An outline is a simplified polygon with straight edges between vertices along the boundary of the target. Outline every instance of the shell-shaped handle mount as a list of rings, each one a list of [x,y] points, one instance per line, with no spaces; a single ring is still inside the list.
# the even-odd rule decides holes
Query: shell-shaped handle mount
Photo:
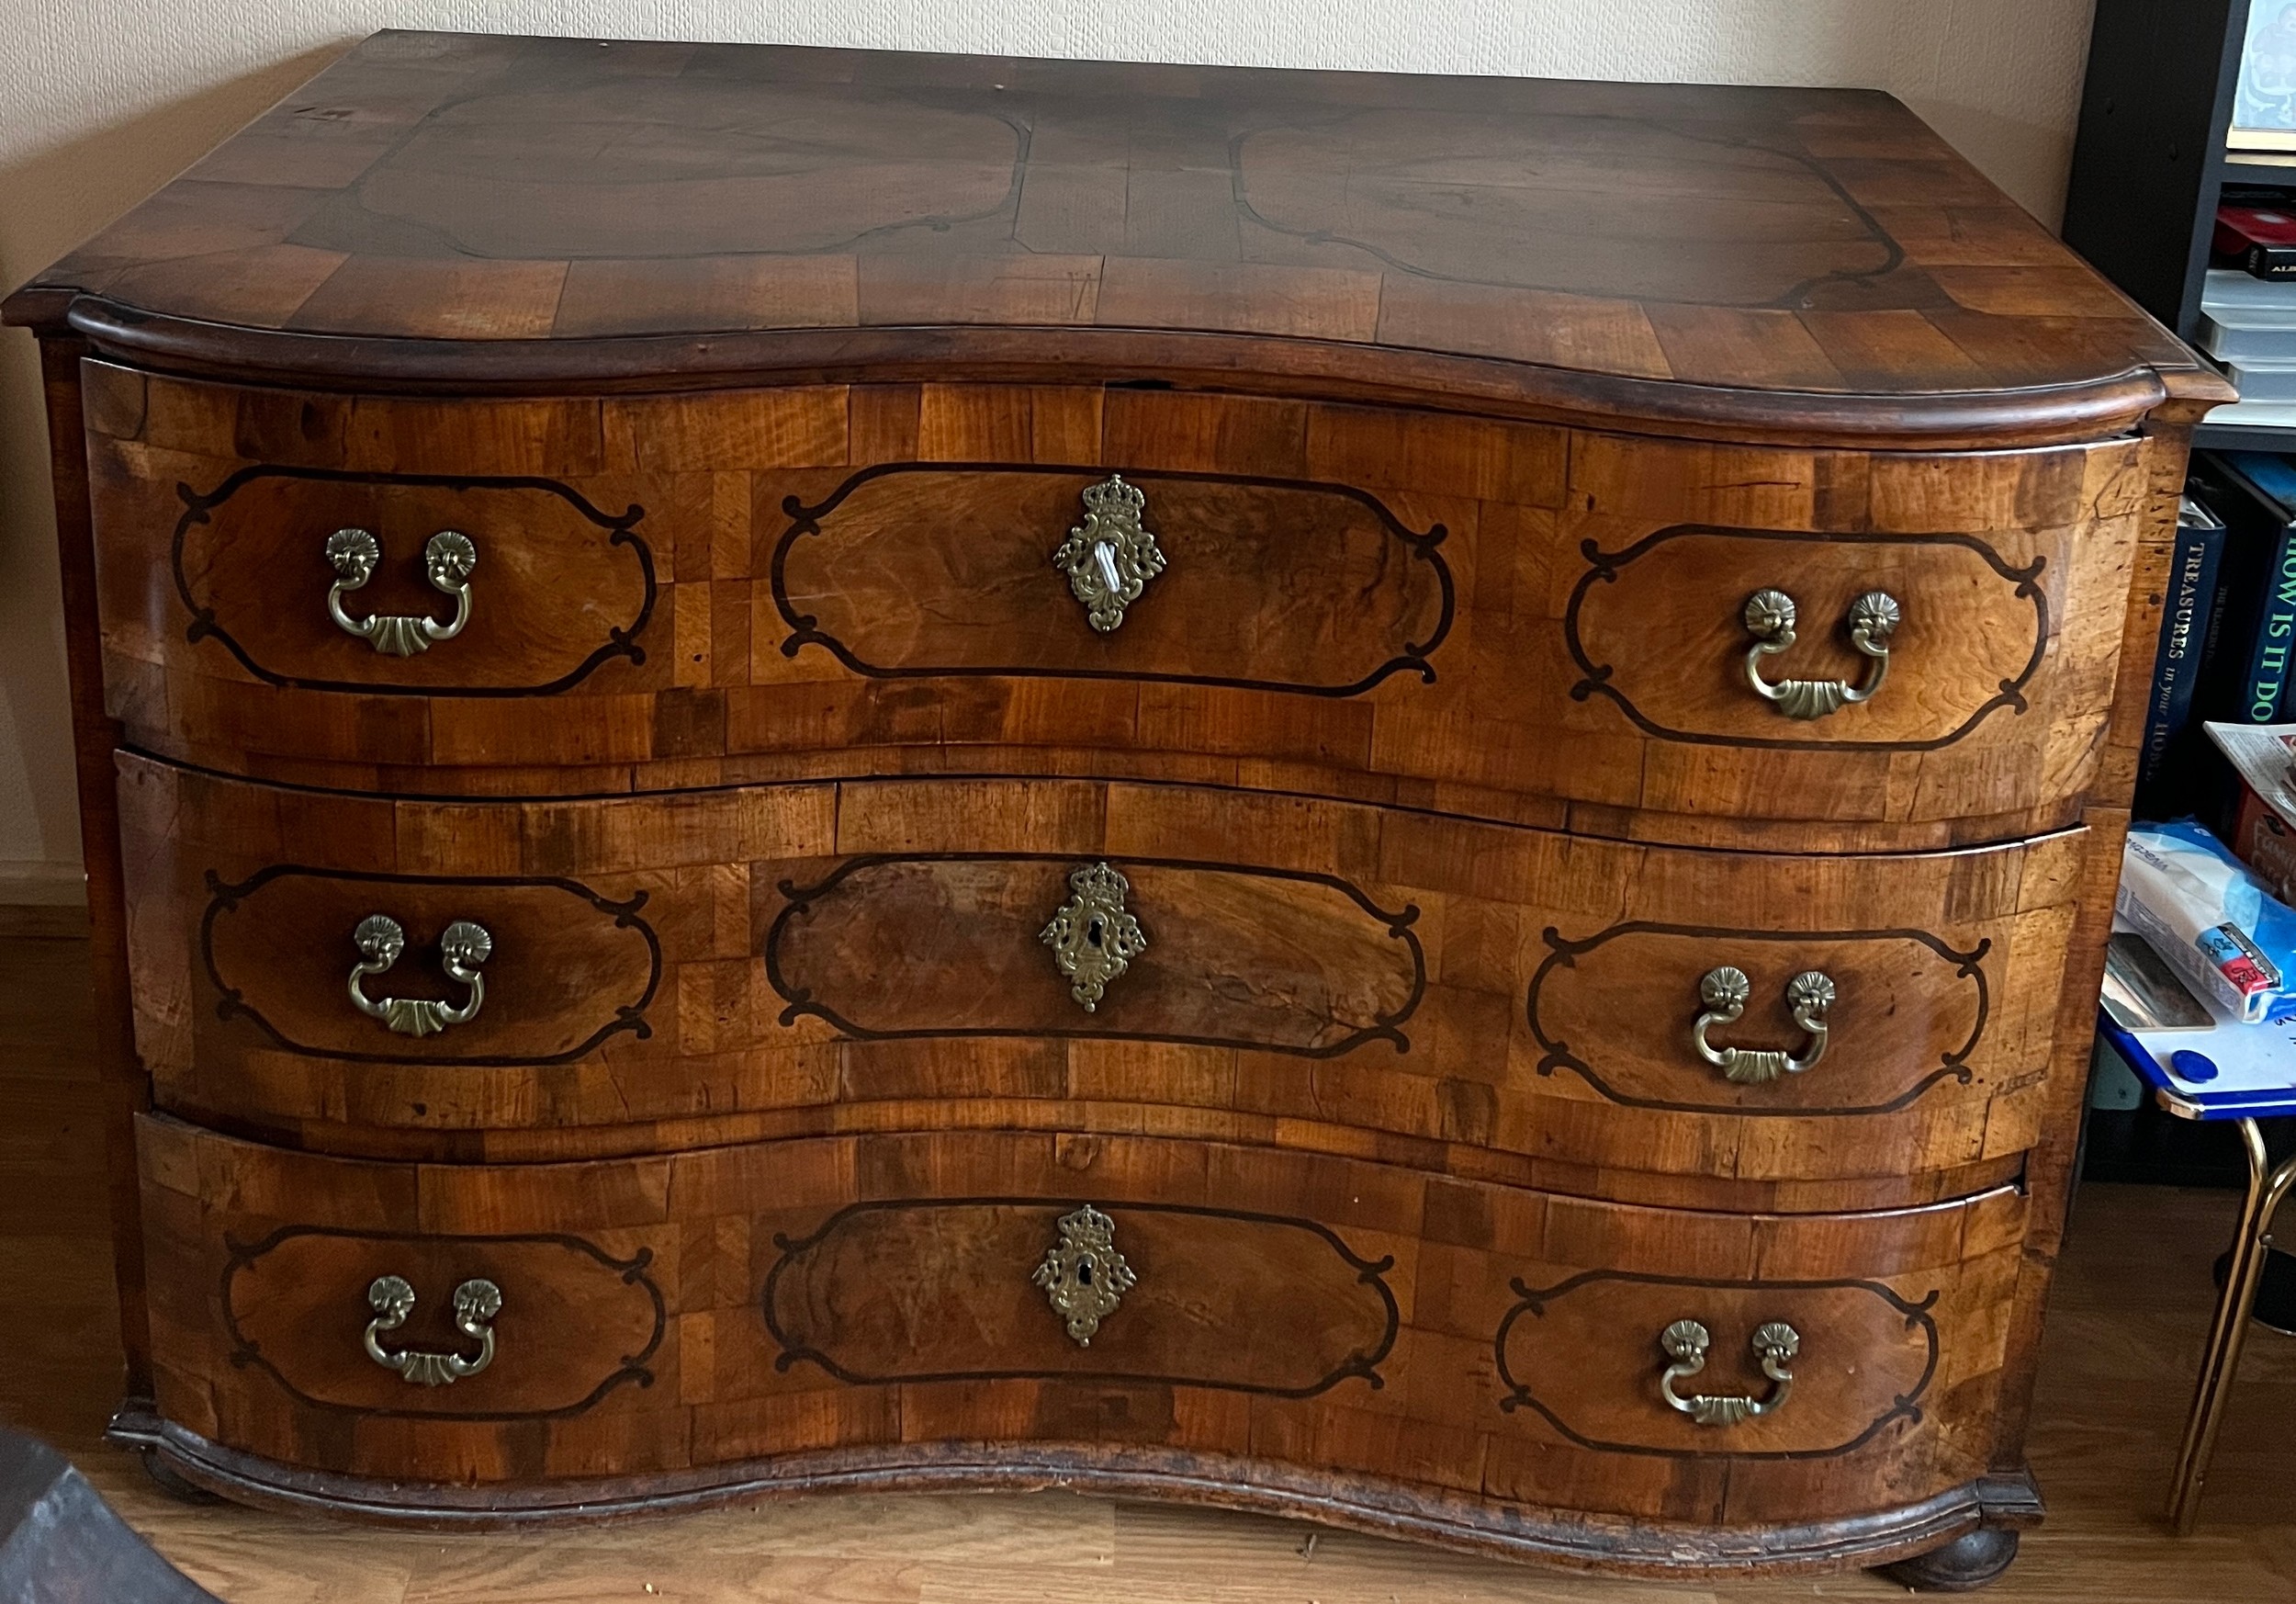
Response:
[[[477,1277],[461,1282],[452,1293],[456,1329],[478,1343],[478,1354],[468,1358],[460,1353],[385,1349],[379,1338],[402,1327],[416,1305],[416,1294],[411,1283],[400,1276],[388,1274],[377,1278],[367,1289],[367,1302],[374,1315],[364,1332],[364,1349],[371,1360],[411,1384],[427,1386],[445,1385],[484,1371],[494,1361],[497,1339],[490,1324],[502,1306],[502,1293],[493,1282]]]
[[[1835,983],[1822,971],[1809,970],[1796,975],[1786,984],[1785,998],[1793,1018],[1808,1040],[1799,1054],[1785,1050],[1713,1045],[1707,1034],[1711,1029],[1739,1022],[1751,995],[1751,982],[1742,970],[1724,965],[1708,971],[1700,980],[1699,994],[1703,1009],[1691,1029],[1692,1045],[1705,1062],[1722,1070],[1727,1080],[1740,1084],[1767,1084],[1783,1075],[1806,1073],[1821,1060],[1829,1042],[1828,1013],[1839,996]]]
[[[377,651],[394,656],[412,656],[461,633],[472,616],[471,576],[478,563],[478,549],[469,537],[458,531],[444,530],[433,535],[424,548],[425,574],[433,588],[455,600],[454,617],[445,625],[427,616],[373,615],[355,619],[343,608],[343,596],[366,585],[384,556],[380,540],[369,530],[354,526],[335,530],[325,542],[324,554],[336,577],[326,600],[330,617],[346,633],[367,641]]]
[[[1660,1377],[1660,1391],[1666,1405],[1703,1426],[1726,1427],[1777,1411],[1788,1398],[1795,1378],[1787,1367],[1798,1353],[1801,1338],[1790,1325],[1772,1321],[1756,1329],[1750,1345],[1755,1360],[1773,1385],[1763,1398],[1728,1395],[1681,1395],[1675,1385],[1703,1372],[1712,1339],[1706,1326],[1693,1318],[1674,1321],[1660,1336],[1660,1345],[1671,1362]]]
[[[442,932],[438,944],[441,966],[448,977],[466,988],[466,999],[459,1006],[432,999],[389,998],[369,999],[362,987],[366,977],[388,971],[403,954],[406,943],[404,929],[395,919],[377,913],[362,920],[354,933],[354,943],[361,956],[349,974],[348,992],[354,1006],[396,1033],[422,1038],[476,1018],[485,1000],[485,983],[480,969],[493,953],[493,941],[486,928],[467,920],[456,920]]]
[[[1762,678],[1762,659],[1789,650],[1796,642],[1796,606],[1790,595],[1777,589],[1763,589],[1750,595],[1742,612],[1744,627],[1755,638],[1745,658],[1744,673],[1755,693],[1789,717],[1807,721],[1830,715],[1843,706],[1870,701],[1883,686],[1890,661],[1890,640],[1904,619],[1900,604],[1887,593],[1873,590],[1853,601],[1846,620],[1851,647],[1872,661],[1862,683],[1854,685],[1843,681],[1791,679],[1772,683]]]

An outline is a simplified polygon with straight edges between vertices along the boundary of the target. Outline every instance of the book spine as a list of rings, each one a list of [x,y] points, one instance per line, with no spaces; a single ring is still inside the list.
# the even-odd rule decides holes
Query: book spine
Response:
[[[2296,246],[2249,244],[2240,257],[2244,269],[2252,277],[2267,279],[2296,278]]]
[[[2267,591],[2259,615],[2238,717],[2246,722],[2269,725],[2279,718],[2287,683],[2291,644],[2296,646],[2296,525],[2281,530],[2274,545],[2272,563],[2266,576]]]
[[[2190,720],[2226,533],[2223,526],[2180,525],[2176,532],[2140,762],[2140,788],[2156,788]]]

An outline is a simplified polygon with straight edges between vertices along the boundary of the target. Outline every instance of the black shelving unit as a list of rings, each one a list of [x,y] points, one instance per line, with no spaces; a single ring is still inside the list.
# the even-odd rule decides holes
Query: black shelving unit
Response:
[[[2251,0],[2098,0],[2063,228],[2064,239],[2153,314],[2189,341],[2196,334],[2216,208],[2226,184],[2280,184],[2296,188],[2296,167],[2260,167],[2229,161],[2225,146]],[[2202,424],[2196,446],[2296,451],[2296,430]]]

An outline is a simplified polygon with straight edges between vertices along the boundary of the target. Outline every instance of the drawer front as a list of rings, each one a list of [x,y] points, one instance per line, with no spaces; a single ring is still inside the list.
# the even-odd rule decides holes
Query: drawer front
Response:
[[[1520,821],[1559,820],[1565,801],[1667,816],[1656,833],[1716,839],[1728,819],[1820,820],[1859,851],[2033,831],[2069,822],[2099,773],[2126,604],[2165,441],[1943,456],[1740,448],[1308,402],[1093,388],[819,387],[700,395],[512,401],[360,399],[189,383],[91,363],[84,367],[110,699],[141,744],[211,766],[364,789],[568,792],[942,765],[1029,773],[1087,761],[1166,777],[1422,803],[1441,785],[1464,808]],[[444,584],[425,556],[441,530],[467,535],[477,567]],[[343,590],[336,530],[372,535],[371,578]]]
[[[1199,1132],[1355,1149],[1367,1131],[1475,1150],[1510,1177],[1576,1189],[1649,1187],[1664,1176],[1736,1186],[1854,1181],[1876,1203],[1962,1167],[2011,1159],[2035,1141],[2086,835],[1953,853],[1815,859],[1648,848],[1342,804],[1161,785],[949,780],[754,786],[608,801],[396,802],[288,791],[122,758],[139,1046],[162,1105],[352,1152],[485,1132],[489,1153],[631,1151],[667,1121],[701,1141],[930,1123],[1184,1120]],[[378,915],[401,935],[387,964],[360,942]]]
[[[197,1434],[297,1468],[461,1483],[681,1471],[797,1452],[980,1441],[1022,1465],[1032,1442],[1151,1446],[1382,1479],[1417,1495],[1688,1521],[1802,1521],[1916,1503],[1983,1472],[2025,1212],[2014,1191],[1878,1215],[1739,1217],[1589,1203],[1339,1158],[1179,1140],[993,1133],[821,1138],[608,1162],[489,1168],[357,1163],[262,1148],[151,1116],[141,1126],[163,1413]],[[402,1374],[398,1353],[478,1354],[446,1306],[457,1277],[498,1291],[485,1368],[439,1380]],[[376,1336],[372,1280],[396,1272],[415,1291],[412,1315]]]

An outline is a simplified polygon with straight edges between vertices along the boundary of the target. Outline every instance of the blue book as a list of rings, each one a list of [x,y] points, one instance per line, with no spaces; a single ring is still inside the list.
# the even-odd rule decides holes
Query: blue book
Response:
[[[2220,688],[2201,693],[2202,717],[2263,725],[2279,721],[2286,694],[2296,636],[2296,466],[2275,453],[2201,452],[2195,459],[2195,480],[2209,507],[2227,525],[2228,536],[2220,561],[2222,608],[2207,653],[2215,660],[2207,677]]]
[[[2183,780],[2193,772],[2193,745],[2200,737],[2191,717],[2203,652],[2217,594],[2220,562],[2226,536],[2224,524],[2193,496],[2183,497],[2167,577],[2150,700],[2140,757],[2136,810],[2146,819],[2167,819],[2193,810]]]

